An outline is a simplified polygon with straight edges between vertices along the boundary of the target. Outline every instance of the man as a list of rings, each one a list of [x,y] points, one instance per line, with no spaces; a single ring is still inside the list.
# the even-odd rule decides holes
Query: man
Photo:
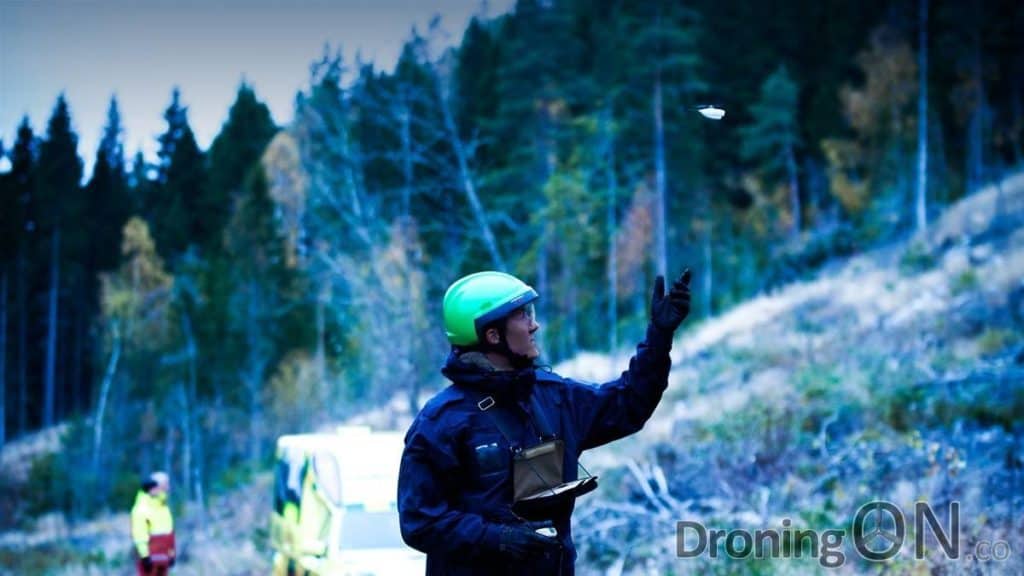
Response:
[[[540,327],[532,314],[537,292],[515,277],[497,272],[480,272],[457,280],[446,292],[443,304],[444,325],[452,349],[442,373],[454,383],[426,403],[407,432],[397,488],[402,537],[409,545],[427,554],[427,574],[573,574],[576,554],[569,527],[574,500],[552,498],[550,506],[531,510],[529,522],[521,505],[539,500],[522,498],[520,487],[537,469],[521,468],[525,454],[545,452],[537,446],[556,446],[561,456],[557,472],[570,487],[576,479],[579,453],[639,431],[652,414],[667,385],[673,334],[690,310],[690,270],[686,270],[666,295],[662,276],[656,279],[646,337],[620,378],[599,386],[580,383],[533,366],[540,353],[533,336]],[[545,474],[550,475],[550,462],[539,467]]]
[[[139,576],[165,575],[175,563],[176,550],[174,541],[173,520],[167,502],[169,487],[169,476],[163,472],[154,472],[143,481],[141,490],[137,494],[131,513],[131,531],[137,557],[137,572]]]

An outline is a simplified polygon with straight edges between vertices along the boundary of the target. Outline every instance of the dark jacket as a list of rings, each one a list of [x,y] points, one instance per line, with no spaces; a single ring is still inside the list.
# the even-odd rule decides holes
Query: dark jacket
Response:
[[[536,419],[530,416],[530,405],[544,411],[546,421],[565,445],[564,468],[566,481],[576,479],[579,453],[639,431],[653,412],[666,388],[670,364],[671,334],[650,326],[628,368],[619,378],[599,386],[577,382],[535,367],[517,371],[495,371],[490,366],[465,361],[468,356],[451,355],[441,372],[454,383],[437,394],[420,411],[406,435],[398,486],[398,503],[402,536],[408,545],[427,553],[427,575],[495,574],[572,574],[576,555],[570,531],[571,504],[551,514],[564,548],[560,558],[539,559],[529,565],[517,564],[498,550],[502,525],[523,522],[512,513],[512,471],[510,445],[490,416],[476,406],[481,395],[491,395],[518,420],[518,430],[507,431],[523,448],[538,444]]]

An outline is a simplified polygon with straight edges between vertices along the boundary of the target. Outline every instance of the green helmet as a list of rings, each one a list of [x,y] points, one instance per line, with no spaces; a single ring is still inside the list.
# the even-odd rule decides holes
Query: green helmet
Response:
[[[443,316],[447,338],[451,344],[458,346],[471,346],[480,342],[480,332],[484,326],[509,314],[515,310],[537,299],[538,295],[534,289],[517,278],[505,273],[493,271],[484,271],[464,276],[452,284],[445,293],[443,304]]]

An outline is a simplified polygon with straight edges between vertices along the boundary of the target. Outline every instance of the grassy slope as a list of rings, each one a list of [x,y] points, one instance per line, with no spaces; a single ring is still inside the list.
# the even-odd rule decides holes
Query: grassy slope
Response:
[[[598,496],[579,504],[576,521],[584,572],[591,569],[765,573],[803,572],[820,568],[815,562],[711,562],[675,559],[675,521],[702,520],[719,527],[769,528],[790,517],[794,527],[844,527],[862,503],[884,497],[911,511],[917,499],[940,505],[959,500],[964,538],[1003,539],[1022,550],[1022,436],[1024,432],[1024,339],[1011,294],[1024,292],[1024,174],[1008,180],[1001,190],[987,189],[951,208],[932,228],[929,235],[834,264],[812,279],[742,304],[718,318],[690,328],[676,341],[669,392],[643,432],[584,458],[606,479]],[[627,359],[586,355],[555,368],[596,382],[615,375]],[[917,564],[903,558],[891,567],[900,572],[925,570],[943,563],[938,557]],[[987,566],[995,572],[1017,573],[1024,567],[1020,553],[1009,562]],[[845,571],[867,571],[868,565],[850,561]]]

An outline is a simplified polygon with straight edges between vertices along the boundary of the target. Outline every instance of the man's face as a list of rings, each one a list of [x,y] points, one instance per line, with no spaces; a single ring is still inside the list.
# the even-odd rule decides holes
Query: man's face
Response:
[[[150,494],[157,497],[165,497],[169,491],[169,477],[163,474],[159,474],[155,476],[156,486],[150,490]]]
[[[535,320],[533,303],[531,303],[513,312],[508,318],[506,326],[506,336],[509,348],[511,352],[533,359],[539,357],[540,353],[533,335],[541,327]]]

